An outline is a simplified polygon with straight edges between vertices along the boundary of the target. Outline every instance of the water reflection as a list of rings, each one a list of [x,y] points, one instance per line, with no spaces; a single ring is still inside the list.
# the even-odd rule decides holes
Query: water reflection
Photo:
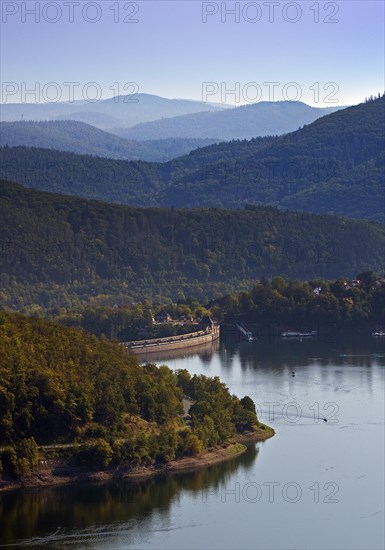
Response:
[[[208,343],[180,350],[162,351],[147,353],[141,353],[139,356],[139,360],[144,363],[148,362],[157,363],[167,360],[167,361],[172,360],[180,359],[190,355],[200,357],[202,361],[209,362],[211,359],[214,353],[220,349],[220,340],[215,340],[214,342],[207,344]]]
[[[0,543],[9,547],[16,539],[18,547],[35,546],[39,548],[59,550],[70,547],[75,549],[170,548],[344,548],[384,548],[383,535],[384,470],[383,464],[385,341],[351,338],[336,343],[267,341],[246,342],[224,341],[218,349],[179,358],[162,357],[161,361],[173,368],[186,368],[192,373],[219,376],[237,396],[250,395],[259,406],[261,420],[274,426],[277,436],[258,447],[253,446],[242,457],[194,473],[166,476],[144,482],[114,481],[106,484],[78,485],[0,495]],[[224,504],[220,491],[250,482],[296,482],[302,487],[304,497],[294,505],[281,500],[272,503],[265,501],[253,505],[243,500],[236,502],[231,494]],[[321,489],[330,481],[339,486],[339,504],[306,501],[310,488],[316,481]],[[209,491],[210,497],[202,507],[202,495]],[[326,415],[329,419],[327,423],[321,421]]]
[[[42,548],[58,548],[70,539],[90,534],[115,531],[130,530],[138,520],[143,521],[151,517],[154,512],[167,514],[171,506],[179,497],[182,492],[196,493],[200,496],[205,491],[215,491],[226,485],[235,471],[248,471],[253,467],[259,451],[258,446],[252,444],[246,453],[237,458],[192,473],[167,475],[147,480],[135,482],[124,480],[115,480],[107,483],[85,484],[10,492],[0,495],[0,516],[1,520],[0,547],[7,547],[11,544],[19,546],[37,544]]]
[[[351,368],[356,368],[360,384],[370,389],[373,379],[373,372],[371,367],[375,365],[385,366],[385,342],[367,338],[362,340],[350,340],[340,341],[338,345],[309,341],[298,342],[278,341],[271,343],[266,341],[242,342],[227,340],[215,356],[219,360],[221,371],[230,373],[233,368],[240,368],[244,375],[256,373],[263,374],[286,380],[293,371],[306,376],[308,371],[313,376],[312,366],[316,366],[320,375],[322,383],[340,386],[347,377],[351,383]]]
[[[263,341],[241,343],[226,341],[221,352],[220,356],[224,358],[239,356],[242,368],[253,367],[266,363],[283,367],[287,365],[292,366],[294,362],[302,365],[306,365],[313,360],[324,366],[332,364],[348,364],[362,366],[370,366],[375,361],[385,362],[385,355],[384,342],[367,340],[352,342],[348,340],[339,342],[338,346],[334,344],[325,344],[308,340],[300,341],[278,341],[273,344]]]

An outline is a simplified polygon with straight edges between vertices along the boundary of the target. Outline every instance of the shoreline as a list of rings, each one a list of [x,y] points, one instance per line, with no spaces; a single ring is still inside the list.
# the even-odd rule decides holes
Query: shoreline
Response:
[[[130,470],[120,469],[98,471],[73,468],[69,468],[65,474],[56,473],[52,470],[43,470],[35,472],[18,480],[6,480],[0,481],[0,493],[12,490],[41,488],[75,484],[80,483],[92,483],[117,479],[123,479],[135,481],[139,481],[166,474],[183,473],[190,473],[241,456],[247,449],[247,444],[261,442],[274,436],[276,432],[268,426],[266,430],[258,429],[254,431],[235,435],[231,441],[225,447],[219,446],[194,456],[189,456],[173,460],[161,466],[138,466]]]

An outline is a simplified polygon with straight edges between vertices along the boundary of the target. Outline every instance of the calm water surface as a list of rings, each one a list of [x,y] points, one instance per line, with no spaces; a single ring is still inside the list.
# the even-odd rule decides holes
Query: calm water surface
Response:
[[[304,342],[226,342],[216,350],[204,350],[193,355],[163,361],[173,368],[186,368],[191,372],[220,377],[237,396],[250,395],[257,404],[260,419],[276,428],[276,436],[264,443],[253,445],[240,458],[191,474],[167,476],[140,483],[117,481],[101,484],[71,486],[9,493],[0,496],[0,544],[6,547],[33,547],[45,549],[201,549],[205,548],[226,549],[250,548],[271,549],[384,549],[384,341],[369,340],[326,343]]]

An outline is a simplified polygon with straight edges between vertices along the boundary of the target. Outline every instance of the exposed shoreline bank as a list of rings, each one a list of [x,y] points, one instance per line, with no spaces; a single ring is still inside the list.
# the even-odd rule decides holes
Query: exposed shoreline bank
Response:
[[[51,470],[41,470],[17,480],[8,480],[0,481],[0,492],[10,491],[19,489],[40,488],[86,482],[92,482],[108,481],[114,479],[124,479],[138,481],[170,473],[188,473],[238,457],[246,451],[248,443],[262,442],[275,435],[274,429],[267,427],[267,429],[258,429],[254,431],[236,435],[226,447],[218,447],[195,456],[185,457],[171,461],[161,466],[152,466],[135,467],[130,470],[122,468],[99,471],[76,468],[69,468],[61,473],[55,472],[56,468]]]

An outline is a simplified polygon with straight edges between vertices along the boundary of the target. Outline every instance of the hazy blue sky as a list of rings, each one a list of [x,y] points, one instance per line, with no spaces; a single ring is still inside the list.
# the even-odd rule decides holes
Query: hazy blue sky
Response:
[[[70,99],[68,86],[64,82],[79,82],[75,87],[77,100],[83,97],[82,87],[89,82],[96,82],[107,98],[115,93],[108,89],[118,81],[122,94],[124,83],[136,82],[140,91],[164,96],[202,99],[202,82],[213,82],[210,100],[244,103],[254,98],[269,100],[269,87],[264,82],[277,82],[274,99],[294,99],[298,92],[302,100],[311,104],[317,104],[316,88],[319,87],[319,105],[332,91],[339,104],[356,104],[368,95],[384,90],[384,1],[286,2],[259,2],[141,1],[136,2],[114,1],[9,2],[2,0],[1,74],[3,102],[20,101],[20,94],[11,93],[13,89],[34,88],[37,81],[41,86],[39,99],[56,97],[55,88],[42,90],[47,83],[55,81],[62,91],[62,100]],[[239,15],[226,14],[221,8],[222,3],[228,9],[238,10]],[[236,97],[224,92],[236,87],[239,82],[239,92]],[[92,97],[97,88],[87,87],[88,97]],[[34,101],[34,96],[24,94],[23,100]],[[25,12],[36,7],[36,14]],[[289,82],[296,82],[295,86],[287,87]],[[123,22],[134,18],[138,22]]]

